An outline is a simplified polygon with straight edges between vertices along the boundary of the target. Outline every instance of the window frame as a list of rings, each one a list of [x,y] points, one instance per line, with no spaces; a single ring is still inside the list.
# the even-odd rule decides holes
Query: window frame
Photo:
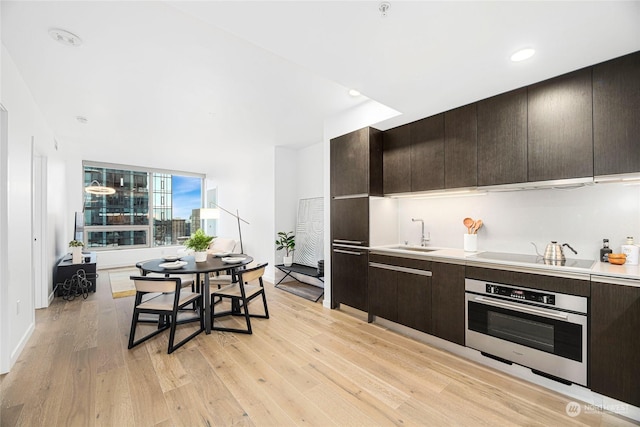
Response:
[[[159,174],[197,178],[201,179],[200,207],[204,206],[206,192],[205,185],[206,176],[205,174],[176,170],[137,166],[87,160],[82,160],[82,174],[81,185],[83,211],[83,218],[87,202],[88,195],[85,191],[85,169],[93,167],[98,168],[147,173],[148,175],[148,196],[147,200],[148,216],[148,224],[144,225],[90,225],[84,224],[84,234],[83,239],[85,246],[88,250],[94,251],[123,250],[145,248],[160,248],[180,246],[179,243],[167,245],[156,245],[154,215],[154,175]],[[105,231],[113,232],[122,231],[146,231],[147,235],[147,243],[143,244],[124,246],[107,246],[101,247],[97,246],[93,247],[88,247],[88,237],[91,232],[103,232]],[[172,212],[173,210],[173,200],[172,202]]]

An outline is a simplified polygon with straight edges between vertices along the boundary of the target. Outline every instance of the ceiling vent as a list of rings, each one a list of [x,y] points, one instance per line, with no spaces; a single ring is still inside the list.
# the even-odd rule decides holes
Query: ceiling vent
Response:
[[[49,34],[51,38],[64,45],[68,46],[79,47],[82,43],[82,39],[74,34],[62,29],[54,29],[49,29]]]

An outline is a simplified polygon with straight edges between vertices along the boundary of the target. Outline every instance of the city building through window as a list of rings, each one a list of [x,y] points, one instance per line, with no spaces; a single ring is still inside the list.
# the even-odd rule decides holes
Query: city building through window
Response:
[[[99,163],[83,161],[84,188],[96,181],[101,185],[115,189],[115,194],[103,195],[84,193],[84,231],[83,236],[85,247],[95,250],[106,250],[179,245],[200,227],[200,218],[194,216],[203,205],[203,187],[204,175]]]

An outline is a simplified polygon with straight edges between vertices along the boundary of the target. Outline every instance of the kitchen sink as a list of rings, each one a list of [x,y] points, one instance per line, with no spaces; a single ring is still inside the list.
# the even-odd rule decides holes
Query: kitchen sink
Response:
[[[402,245],[398,246],[391,247],[388,249],[393,249],[404,250],[420,252],[432,252],[438,250],[434,248],[421,247],[415,246],[405,246]]]

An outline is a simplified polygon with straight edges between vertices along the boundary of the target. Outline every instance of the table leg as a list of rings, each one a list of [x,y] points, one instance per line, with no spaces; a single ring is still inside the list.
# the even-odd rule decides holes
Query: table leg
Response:
[[[204,318],[205,328],[205,333],[210,335],[211,331],[211,309],[210,284],[210,280],[209,275],[207,272],[204,276],[204,282],[202,292],[204,300],[204,312],[205,320]]]
[[[286,274],[285,275],[285,276],[281,278],[275,286],[275,287],[279,287],[278,286],[282,281],[288,277],[290,277],[294,279],[295,280],[299,281],[298,279],[293,276],[291,276],[291,272],[290,271],[286,271],[280,270],[281,271]]]

